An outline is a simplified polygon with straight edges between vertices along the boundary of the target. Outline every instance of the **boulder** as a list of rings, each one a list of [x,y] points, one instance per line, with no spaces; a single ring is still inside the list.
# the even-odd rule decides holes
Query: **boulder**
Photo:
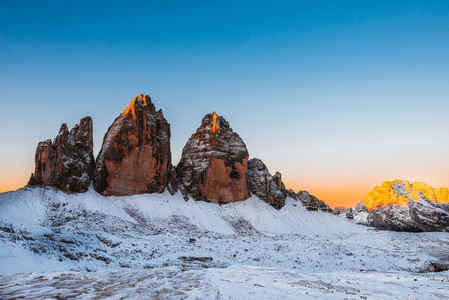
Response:
[[[218,116],[215,112],[205,116],[202,120],[202,124],[190,138],[183,149],[181,159],[177,167],[178,178],[180,185],[180,190],[186,199],[190,196],[196,200],[203,200],[218,203],[225,203],[246,200],[249,196],[247,185],[246,175],[248,159],[249,155],[245,144],[238,134],[231,129],[228,122],[221,116]]]
[[[53,142],[49,140],[38,143],[35,156],[35,171],[32,175],[28,184],[36,186],[52,186],[67,192],[84,192],[88,190],[92,177],[95,163],[93,153],[93,123],[91,117],[84,117],[70,132],[65,122],[61,127],[59,133]]]
[[[94,177],[94,186],[96,191],[104,195],[129,195],[147,193],[162,193],[167,185],[172,167],[171,163],[170,140],[170,127],[161,110],[157,111],[149,96],[140,94],[130,101],[130,103],[111,125],[105,135],[102,146],[96,162]]]

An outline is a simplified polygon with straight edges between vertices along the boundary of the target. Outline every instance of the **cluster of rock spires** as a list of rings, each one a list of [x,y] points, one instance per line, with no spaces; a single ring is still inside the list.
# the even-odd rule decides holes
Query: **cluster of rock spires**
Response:
[[[170,127],[161,110],[157,111],[149,96],[141,94],[131,100],[129,105],[115,120],[105,135],[100,152],[95,162],[93,154],[93,125],[91,117],[85,117],[69,132],[66,123],[62,125],[54,141],[49,140],[38,143],[35,156],[35,172],[31,176],[29,185],[40,186],[52,186],[67,192],[77,193],[87,191],[92,181],[95,190],[103,195],[130,195],[148,193],[161,193],[166,189],[173,195],[179,190],[186,200],[190,197],[196,200],[202,200],[217,203],[226,203],[247,200],[252,193],[278,210],[285,205],[287,197],[300,201],[307,210],[334,213],[354,222],[387,230],[420,232],[421,231],[449,231],[449,189],[433,189],[422,183],[415,183],[399,180],[385,182],[373,190],[354,208],[337,208],[333,211],[322,201],[305,191],[296,192],[286,189],[279,172],[272,175],[264,163],[258,158],[249,159],[249,154],[245,144],[238,134],[233,131],[226,120],[215,113],[206,115],[203,119],[201,125],[185,144],[179,164],[175,167],[171,164],[170,136]]]
[[[337,208],[333,211],[338,215],[357,223],[387,230],[415,232],[436,231],[449,231],[449,190],[445,188],[433,188],[423,183],[417,182],[413,183],[403,180],[395,180],[391,182],[386,181],[369,192],[367,196],[354,208]]]
[[[201,125],[188,141],[183,150],[179,164],[175,168],[171,163],[170,136],[170,127],[161,110],[157,111],[149,96],[141,94],[131,100],[130,104],[115,120],[105,135],[99,155],[95,162],[93,154],[93,129],[91,117],[84,118],[69,132],[66,125],[62,125],[60,132],[53,142],[49,140],[38,144],[35,159],[35,171],[30,180],[28,185],[52,186],[67,192],[86,192],[92,180],[95,190],[103,195],[130,195],[148,193],[162,193],[166,188],[172,195],[179,190],[187,201],[189,196],[196,200],[203,200],[218,203],[226,203],[246,200],[253,194],[277,209],[283,208],[287,196],[303,203],[307,210],[333,212],[325,203],[304,191],[296,192],[286,189],[278,172],[272,176],[263,162],[256,158],[249,160],[249,154],[245,144],[238,134],[233,131],[226,120],[215,113],[206,115],[203,119]]]

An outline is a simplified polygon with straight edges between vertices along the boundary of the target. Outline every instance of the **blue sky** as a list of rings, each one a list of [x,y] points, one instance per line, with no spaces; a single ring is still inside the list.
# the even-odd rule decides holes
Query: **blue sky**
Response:
[[[143,1],[130,4],[111,1],[75,1],[0,1],[0,140],[0,191],[24,186],[33,168],[35,147],[39,141],[55,137],[62,122],[71,127],[87,114],[94,118],[95,149],[98,153],[107,128],[134,96],[140,93],[149,94],[171,124],[173,161],[178,162],[184,144],[199,125],[203,116],[212,111],[224,116],[247,144],[251,157],[260,157],[272,171],[281,170],[285,183],[296,190],[307,189],[329,203],[338,201],[356,203],[372,188],[384,180],[405,179],[449,187],[449,83],[449,1]]]

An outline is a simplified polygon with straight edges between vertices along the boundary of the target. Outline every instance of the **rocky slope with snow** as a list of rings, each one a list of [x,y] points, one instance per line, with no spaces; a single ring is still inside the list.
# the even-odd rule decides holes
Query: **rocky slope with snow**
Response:
[[[203,201],[185,200],[179,192],[173,196],[168,193],[127,196],[103,196],[92,189],[82,194],[67,194],[52,188],[25,188],[18,191],[0,194],[0,275],[0,294],[5,300],[28,289],[31,295],[39,296],[39,287],[63,286],[70,281],[70,287],[65,287],[67,293],[77,293],[77,287],[84,287],[97,296],[102,290],[95,291],[95,286],[85,285],[87,279],[105,287],[109,285],[101,278],[108,278],[124,289],[110,288],[112,294],[136,293],[143,288],[149,293],[176,295],[177,288],[183,296],[196,295],[201,298],[239,297],[232,292],[236,288],[249,298],[254,297],[247,293],[248,289],[254,289],[255,295],[263,296],[264,291],[277,298],[307,291],[312,294],[328,292],[338,295],[381,295],[381,291],[375,289],[379,281],[396,279],[387,277],[395,273],[402,285],[400,291],[414,292],[413,278],[418,279],[418,284],[426,284],[422,295],[449,294],[438,290],[443,283],[432,284],[432,276],[422,273],[444,269],[449,259],[449,233],[405,233],[371,230],[328,213],[307,211],[300,201],[287,197],[284,205],[279,211],[255,196],[243,201],[220,205]],[[151,282],[151,276],[171,282],[165,291],[156,280]],[[370,279],[373,285],[359,286],[354,283]],[[41,273],[7,275],[17,272],[45,272]],[[117,278],[116,274],[123,274],[123,279]]]
[[[433,188],[423,183],[417,182],[413,183],[403,180],[395,180],[391,182],[386,180],[381,186],[378,186],[369,193],[355,209],[336,209],[335,212],[346,219],[353,220],[357,223],[388,230],[417,232],[430,231],[449,231],[449,190],[445,188]]]

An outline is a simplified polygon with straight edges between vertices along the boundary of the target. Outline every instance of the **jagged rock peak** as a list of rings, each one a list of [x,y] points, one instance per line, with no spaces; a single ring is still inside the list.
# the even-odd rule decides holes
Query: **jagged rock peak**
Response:
[[[287,196],[287,192],[285,186],[282,182],[281,175],[278,171],[273,177],[270,173],[267,167],[261,160],[257,158],[253,158],[248,161],[247,179],[249,191],[255,195],[275,208],[278,209],[282,208],[285,204],[285,200]]]
[[[123,113],[118,116],[105,134],[102,147],[98,156],[94,176],[94,184],[95,190],[104,195],[129,195],[146,193],[163,192],[168,183],[171,170],[170,127],[161,110],[157,110],[148,95],[140,94],[131,100],[129,106],[124,109]]]
[[[86,192],[91,182],[94,167],[93,144],[93,123],[91,117],[85,117],[69,132],[67,125],[63,123],[54,141],[49,140],[38,143],[35,156],[35,172],[30,177],[29,185],[48,186],[52,186],[67,192]]]
[[[249,196],[246,180],[247,163],[249,155],[245,144],[238,134],[231,129],[228,122],[221,116],[218,116],[215,112],[205,116],[202,120],[201,125],[190,138],[183,149],[182,156],[177,168],[181,191],[186,199],[189,193],[194,200],[204,200],[219,203],[225,203],[246,200]]]
[[[308,211],[322,211],[326,212],[333,213],[333,211],[326,203],[314,196],[309,194],[309,192],[302,190],[303,191],[299,191],[296,195],[296,199],[299,200]]]

